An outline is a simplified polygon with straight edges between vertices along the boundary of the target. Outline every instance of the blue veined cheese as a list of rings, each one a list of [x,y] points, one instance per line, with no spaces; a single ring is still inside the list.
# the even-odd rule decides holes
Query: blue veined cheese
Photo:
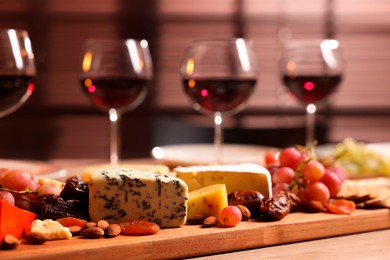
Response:
[[[89,213],[92,221],[96,222],[103,219],[111,223],[119,223],[123,221],[135,219],[143,219],[157,224],[161,227],[178,227],[184,225],[186,221],[188,196],[188,188],[185,182],[178,178],[145,171],[130,169],[107,168],[105,169],[97,169],[91,173],[89,181]]]

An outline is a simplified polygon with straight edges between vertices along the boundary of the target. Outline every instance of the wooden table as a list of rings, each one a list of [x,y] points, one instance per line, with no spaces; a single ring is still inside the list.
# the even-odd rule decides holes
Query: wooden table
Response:
[[[268,223],[241,223],[237,227],[226,229],[219,228],[203,229],[195,226],[189,226],[179,229],[164,230],[156,235],[149,237],[118,237],[113,240],[108,239],[96,241],[75,238],[71,241],[48,241],[47,245],[37,246],[22,245],[14,251],[0,251],[0,259],[73,259],[101,259],[102,255],[107,259],[115,259],[133,257],[137,259],[174,258],[194,257],[200,259],[327,259],[390,259],[390,212],[387,208],[376,211],[358,211],[352,216],[337,215],[320,213],[316,215],[301,213],[291,214],[280,222]],[[59,159],[50,162],[55,165],[64,167],[70,175],[79,175],[86,165],[103,163],[103,160],[71,160]],[[152,163],[150,159],[131,160],[132,163]]]

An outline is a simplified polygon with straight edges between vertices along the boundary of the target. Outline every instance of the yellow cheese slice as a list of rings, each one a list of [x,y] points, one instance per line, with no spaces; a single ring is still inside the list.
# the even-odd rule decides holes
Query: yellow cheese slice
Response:
[[[220,222],[220,214],[223,208],[228,207],[228,200],[226,188],[226,184],[215,184],[206,187],[189,192],[188,209],[187,215],[189,219],[190,218],[197,214],[203,214],[207,216],[213,216],[217,217]]]
[[[243,164],[221,165],[193,166],[187,167],[178,167],[174,169],[177,177],[185,181],[188,187],[189,191],[191,191],[215,184],[225,184],[228,194],[235,191],[242,190],[254,190],[259,191],[264,195],[265,199],[272,197],[272,186],[270,174],[268,170],[260,165],[252,163],[245,163]]]
[[[97,170],[102,169],[108,168],[119,169],[130,169],[153,172],[164,175],[171,175],[169,167],[165,165],[155,164],[157,165],[149,164],[119,164],[115,165],[105,164],[101,164],[103,165],[98,165],[90,166],[84,169],[82,175],[82,180],[88,182],[90,179],[91,174]]]

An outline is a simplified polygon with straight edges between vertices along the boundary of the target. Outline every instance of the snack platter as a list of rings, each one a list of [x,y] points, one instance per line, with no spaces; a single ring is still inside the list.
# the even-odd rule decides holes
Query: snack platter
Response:
[[[143,236],[125,236],[121,235],[114,238],[86,239],[79,237],[74,237],[70,240],[49,241],[42,245],[34,245],[23,243],[16,250],[6,251],[0,251],[0,259],[85,259],[88,255],[88,259],[100,259],[103,255],[108,258],[125,258],[159,259],[163,258],[168,259],[189,257],[255,248],[316,239],[390,228],[390,209],[382,209],[368,210],[358,209],[351,215],[340,215],[324,213],[291,213],[280,221],[266,222],[255,221],[243,222],[236,226],[231,228],[214,227],[210,228],[203,228],[198,225],[186,225],[180,228],[162,229],[157,235]]]
[[[170,168],[155,161],[122,163],[116,166],[101,164],[70,167],[56,173],[42,174],[36,179],[21,170],[3,172],[1,183],[4,201],[0,200],[0,220],[3,218],[1,235],[10,234],[22,239],[15,246],[4,238],[0,255],[1,259],[101,259],[102,255],[110,259],[170,259],[203,256],[293,243],[373,231],[390,229],[390,177],[386,170],[390,164],[380,164],[382,176],[357,179],[346,179],[340,167],[330,163],[323,171],[317,170],[329,161],[317,161],[304,150],[287,148],[280,151],[277,161],[271,160],[268,169],[258,164],[248,163],[224,165],[208,165]],[[96,225],[103,233],[98,236],[89,236],[80,232],[58,237],[59,231],[47,227],[33,231],[35,212],[42,219],[51,221],[61,226],[61,217],[65,213],[85,222],[81,230],[88,230],[86,223]],[[49,191],[59,193],[44,193],[40,204],[35,204],[34,213],[19,209],[7,203],[7,190],[18,192],[12,185],[26,185],[21,191],[33,188],[35,183],[36,194],[30,194],[36,203],[40,200],[39,193],[50,187]],[[122,225],[127,219],[152,221],[156,232],[127,233],[128,229]],[[40,232],[52,232],[56,237],[45,237],[41,244],[34,242],[32,234],[43,234]],[[119,231],[114,236],[107,232],[107,225],[118,225]],[[227,221],[238,216],[232,211],[224,211],[228,208],[238,210],[239,219],[233,223]],[[193,222],[194,216],[203,214],[205,218],[200,222]],[[12,232],[8,227],[23,232],[22,237]],[[288,190],[277,190],[279,183],[284,187],[288,184]],[[286,164],[292,162],[299,167],[294,169]],[[81,223],[70,222],[66,227],[72,227]],[[206,221],[209,217],[214,218],[213,225]],[[12,198],[24,198],[13,192]],[[333,179],[325,179],[326,175],[334,174]],[[106,221],[106,228],[100,225],[100,221]],[[72,208],[72,203],[78,203],[78,208]],[[26,182],[21,182],[22,177],[28,177]],[[286,169],[295,172],[292,177]],[[292,160],[294,153],[300,155]],[[44,209],[47,204],[54,207]],[[271,150],[272,160],[275,152]],[[135,195],[127,200],[129,194]],[[330,191],[335,193],[330,198]],[[290,189],[296,189],[294,194]]]

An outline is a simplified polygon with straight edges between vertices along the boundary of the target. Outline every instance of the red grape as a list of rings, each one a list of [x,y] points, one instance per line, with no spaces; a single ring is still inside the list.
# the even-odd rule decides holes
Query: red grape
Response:
[[[312,200],[318,201],[324,204],[329,200],[330,196],[330,192],[328,188],[324,183],[320,182],[311,182],[306,185],[305,192],[306,199],[309,201]]]
[[[15,199],[14,197],[10,192],[6,191],[0,191],[0,200],[2,200],[6,201],[12,205],[16,204],[15,203]]]
[[[273,166],[278,165],[278,160],[277,160],[275,152],[271,151],[265,151],[264,158],[264,162],[266,167],[270,167]]]
[[[320,162],[311,160],[313,161],[309,161],[303,168],[302,171],[304,175],[309,181],[314,182],[321,180],[325,173],[325,169],[323,165]]]
[[[280,167],[279,169],[274,172],[272,176],[272,180],[274,184],[283,183],[285,183],[289,184],[294,178],[295,173],[294,170],[289,167]]]
[[[31,179],[30,184],[28,188],[29,191],[34,191],[32,192],[36,191],[39,186],[39,183],[36,177],[35,176],[31,176]]]
[[[0,182],[1,184],[1,180],[9,171],[9,169],[5,168],[0,168]]]
[[[321,181],[323,183],[328,187],[330,194],[331,197],[336,197],[341,188],[342,184],[342,182],[336,173],[328,169],[327,169]]]
[[[289,147],[284,149],[279,153],[278,159],[281,166],[286,166],[291,168],[295,170],[296,168],[297,170],[298,166],[304,162],[306,158],[305,157],[299,150],[293,147]]]
[[[280,191],[289,191],[290,189],[289,190],[289,185],[286,183],[279,183],[275,185],[274,185],[272,189],[272,193],[275,194],[276,194]]]
[[[31,181],[31,175],[27,172],[20,170],[11,170],[1,179],[1,183],[0,183],[2,187],[10,189],[17,191],[24,191],[28,189],[30,185]]]
[[[220,216],[221,223],[226,226],[231,227],[235,226],[242,221],[242,213],[240,209],[236,206],[231,205],[226,207],[221,211]]]
[[[331,167],[332,172],[336,173],[336,175],[340,178],[341,182],[344,182],[347,178],[347,174],[344,169],[345,168],[343,168],[339,166],[335,166]]]

